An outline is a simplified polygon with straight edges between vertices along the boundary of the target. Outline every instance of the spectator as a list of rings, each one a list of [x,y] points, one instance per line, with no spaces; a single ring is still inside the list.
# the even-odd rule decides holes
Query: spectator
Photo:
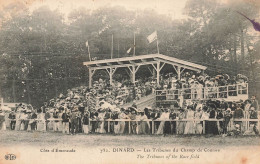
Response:
[[[46,112],[44,116],[45,120],[46,128],[47,132],[49,130],[49,126],[50,122],[49,120],[51,117],[50,113],[48,109],[45,109],[45,113]]]
[[[223,135],[226,136],[227,134],[227,127],[229,123],[231,118],[232,118],[231,110],[229,107],[224,114],[223,129]]]
[[[30,127],[31,125],[31,130],[34,131],[35,131],[37,127],[36,128],[37,122],[35,119],[37,119],[37,115],[35,111],[35,110],[32,111],[31,120],[32,118],[31,122]]]
[[[253,108],[257,111],[259,111],[259,105],[257,99],[256,101],[256,97],[254,94],[251,98],[251,107],[255,107]]]
[[[0,130],[6,130],[5,120],[5,116],[2,110],[0,110]]]
[[[71,126],[71,135],[75,135],[78,131],[78,109],[75,107],[72,111],[71,116],[70,114]]]
[[[11,119],[10,125],[10,129],[13,130],[15,130],[16,119],[15,121],[16,117],[16,115],[13,109],[11,112],[12,113],[10,113],[8,118]]]
[[[46,130],[46,125],[45,120],[46,122],[45,118],[46,120],[45,116],[45,112],[44,114],[41,110],[37,111],[39,112],[37,115],[38,122],[37,125],[37,130],[40,131],[45,132]]]
[[[55,118],[54,123],[53,130],[54,132],[59,131],[59,124],[58,117],[59,119],[58,113],[59,115],[58,109],[55,109],[53,115],[54,120]]]
[[[69,118],[70,120],[69,116],[69,112],[66,108],[62,114],[62,126],[63,124],[62,133],[65,134],[65,133],[69,134]]]
[[[257,125],[258,121],[251,121],[249,122],[250,128],[253,127],[253,130],[256,135],[260,134],[259,133],[258,128],[257,130]],[[251,107],[250,110],[250,119],[258,119],[258,114],[254,107]]]
[[[233,115],[234,119],[242,119],[244,117],[243,110],[241,108],[241,103],[238,103],[237,106],[236,110],[234,112],[234,117]],[[240,126],[239,127],[240,132],[242,129],[241,125],[242,127],[242,121],[234,121],[234,124],[239,126],[236,127]]]

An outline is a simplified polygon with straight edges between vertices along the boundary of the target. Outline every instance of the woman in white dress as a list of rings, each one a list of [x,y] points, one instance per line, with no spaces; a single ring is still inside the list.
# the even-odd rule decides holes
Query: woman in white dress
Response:
[[[160,117],[159,120],[162,120],[160,123],[158,130],[156,134],[163,134],[164,130],[165,123],[164,119],[165,120],[169,119],[169,114],[171,113],[167,112],[167,109],[164,109],[163,112]]]
[[[54,130],[54,126],[55,122],[52,120],[54,119],[53,116],[54,109],[51,109],[49,112],[49,116],[50,116],[49,120],[50,120],[47,124],[47,128],[49,129],[45,129],[49,131],[50,130]],[[47,114],[47,113],[46,112],[46,114]]]
[[[196,91],[197,89],[197,99],[199,99],[199,100],[203,98],[203,85],[199,83],[197,85]]]
[[[149,133],[149,129],[147,121],[143,121],[147,119],[147,117],[144,113],[144,111],[140,111],[140,115],[138,116],[138,120],[141,120],[139,121],[138,122],[138,132],[136,133],[141,134],[147,134]]]
[[[118,125],[119,123],[119,134],[123,134],[125,129],[125,121],[119,121]],[[121,112],[118,117],[120,118],[118,119],[129,119],[129,117],[124,113],[124,109],[122,107]]]
[[[244,112],[245,110],[245,118],[249,118],[249,114],[250,116],[249,112],[251,105],[250,101],[248,100],[246,100],[245,103]]]
[[[183,119],[185,119],[186,115],[185,111],[183,111],[185,110],[181,108],[180,111],[180,113],[179,113],[177,118],[175,119],[179,120],[177,123],[177,134],[184,134],[184,131],[186,122],[184,121],[180,121]]]
[[[184,99],[183,96],[183,91],[180,90],[180,94],[178,100],[179,98],[179,107],[182,108],[183,106]]]
[[[16,115],[15,119],[16,117],[16,122],[15,129],[16,131],[20,130],[21,122],[20,118],[21,116],[21,112],[19,111],[17,111]]]
[[[25,112],[22,112],[20,116],[21,123],[20,125],[20,129],[22,132],[25,128],[25,121],[27,118]]]
[[[58,131],[62,131],[63,127],[62,120],[62,116],[63,112],[59,111],[58,118],[59,119],[60,119],[58,123]]]
[[[197,86],[193,80],[192,80],[190,84],[191,94],[191,99],[196,99],[197,97],[197,89],[196,91],[197,87]]]
[[[42,112],[38,114],[37,119],[38,119],[37,126],[37,130],[40,131],[45,132],[46,130],[45,116],[46,115]]]
[[[100,120],[98,124],[97,132],[100,133],[106,133],[105,129],[104,128],[104,123],[105,111],[103,110],[99,112],[101,113],[98,114],[98,120]]]
[[[195,134],[195,130],[194,121],[187,121],[184,131],[184,134]],[[186,116],[186,119],[194,119],[194,112],[191,107],[188,106],[187,110],[188,109]]]
[[[195,121],[195,134],[202,134],[202,126],[201,121]],[[200,107],[195,113],[195,119],[201,119],[202,113],[202,111]]]

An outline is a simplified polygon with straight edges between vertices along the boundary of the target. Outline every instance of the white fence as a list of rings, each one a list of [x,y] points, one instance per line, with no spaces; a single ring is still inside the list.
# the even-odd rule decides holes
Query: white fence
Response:
[[[181,97],[186,100],[192,100],[213,99],[225,99],[228,101],[233,101],[244,100],[248,99],[248,83],[242,83],[244,84],[229,85],[225,86],[213,87],[191,88],[173,89],[156,90],[156,100],[159,101],[167,101],[176,100],[180,98]]]

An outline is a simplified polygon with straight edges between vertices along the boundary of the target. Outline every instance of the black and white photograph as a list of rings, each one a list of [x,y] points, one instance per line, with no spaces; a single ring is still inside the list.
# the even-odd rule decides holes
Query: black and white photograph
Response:
[[[49,164],[53,163],[74,164],[140,164],[255,164],[259,163],[260,149],[260,0],[254,0],[53,0],[0,0],[0,164]]]

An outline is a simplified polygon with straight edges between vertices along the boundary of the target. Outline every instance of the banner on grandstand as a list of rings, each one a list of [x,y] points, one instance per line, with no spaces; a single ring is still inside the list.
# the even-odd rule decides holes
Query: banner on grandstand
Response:
[[[130,53],[132,48],[131,47],[127,50],[127,54],[129,54]]]
[[[157,31],[155,31],[147,37],[147,39],[149,43],[149,44],[156,40],[157,40],[157,52],[159,55],[159,45],[158,40]]]
[[[147,41],[148,39],[149,44],[156,40],[157,38],[157,31],[155,31],[147,37]]]

